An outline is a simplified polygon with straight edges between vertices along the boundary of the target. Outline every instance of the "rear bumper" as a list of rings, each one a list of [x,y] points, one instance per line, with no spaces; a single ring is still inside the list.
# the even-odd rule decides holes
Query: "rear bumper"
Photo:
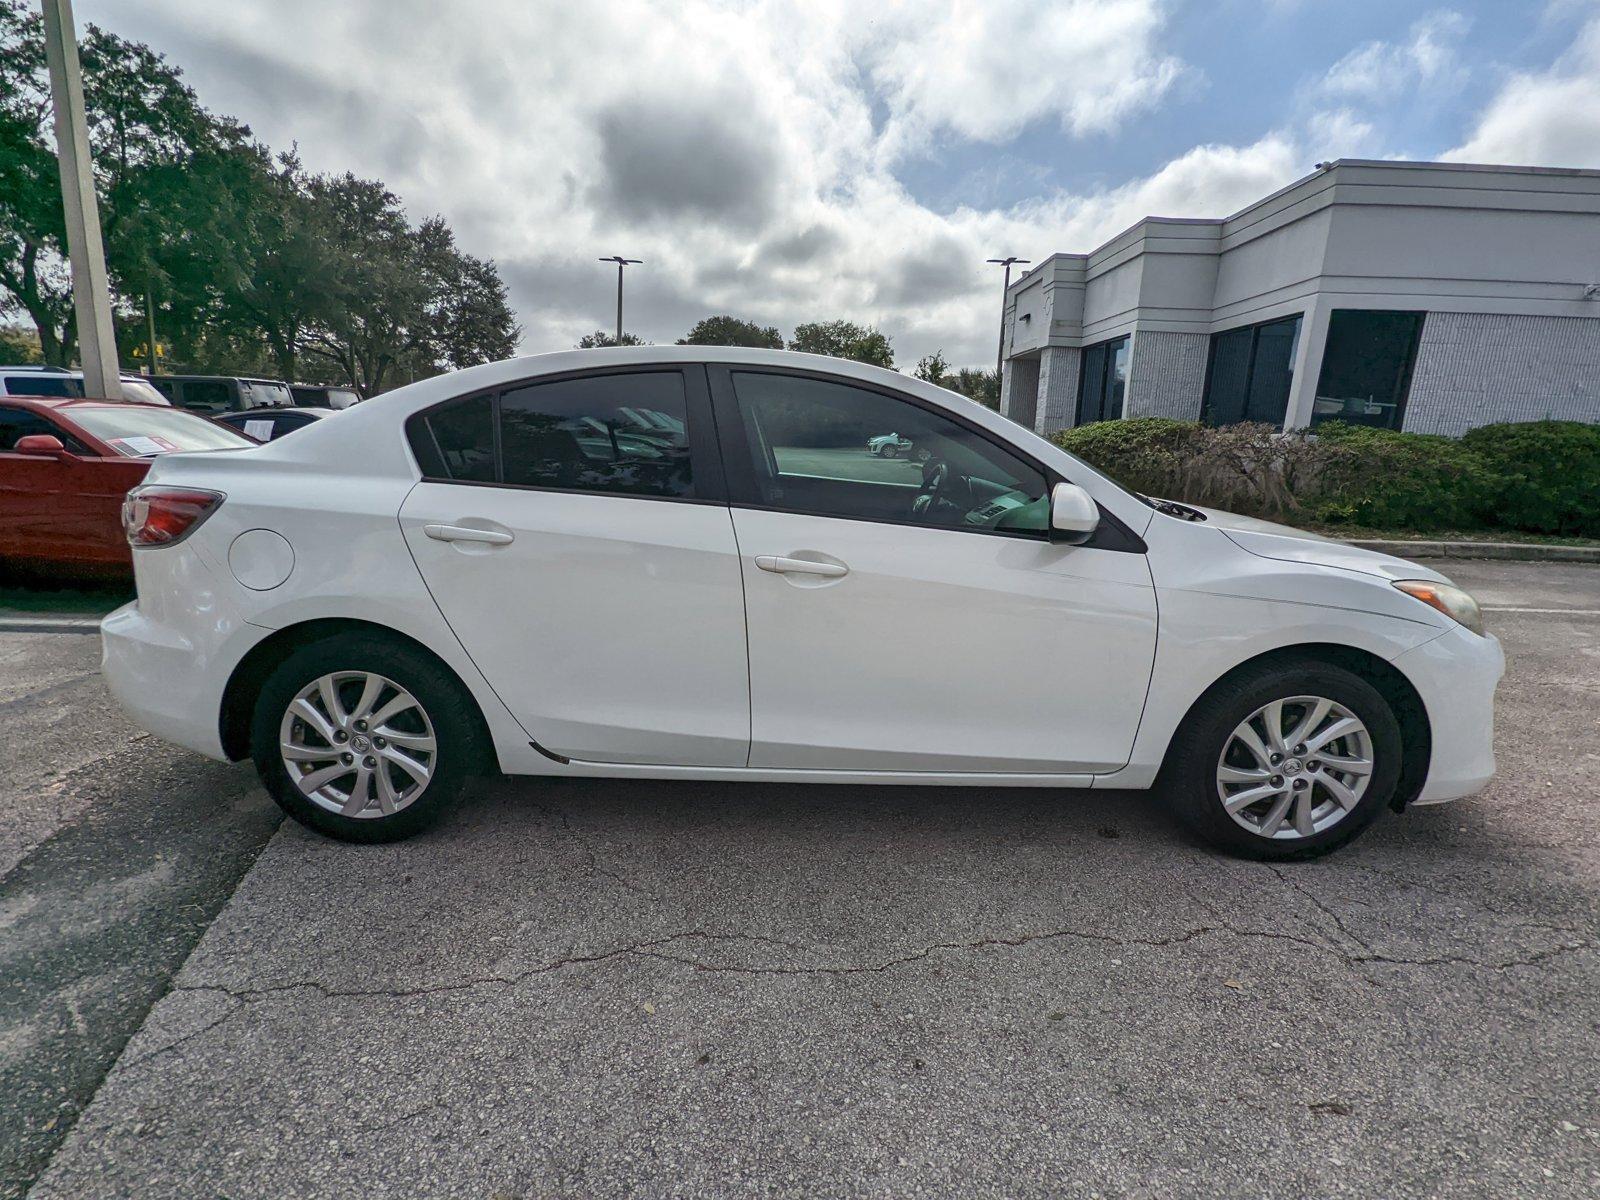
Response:
[[[1477,793],[1491,780],[1495,771],[1493,744],[1494,695],[1505,666],[1503,650],[1495,637],[1482,637],[1458,627],[1444,635],[1398,656],[1393,662],[1415,685],[1425,706],[1431,729],[1432,747],[1427,778],[1413,804],[1441,803]]]
[[[244,622],[228,588],[222,586],[196,546],[187,542],[174,546],[137,550],[133,555],[140,599],[109,614],[101,623],[103,676],[111,692],[133,721],[163,739],[214,759],[226,760],[220,733],[221,700],[233,668],[253,644],[271,632]]]
[[[111,693],[133,721],[160,738],[217,760],[226,760],[220,740],[219,720],[221,695],[213,690],[205,673],[195,670],[197,654],[194,644],[170,628],[159,625],[140,612],[136,601],[114,611],[102,621],[102,672]]]

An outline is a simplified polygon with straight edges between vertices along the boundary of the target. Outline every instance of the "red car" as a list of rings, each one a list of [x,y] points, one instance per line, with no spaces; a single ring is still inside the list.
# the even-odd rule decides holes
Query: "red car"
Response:
[[[52,578],[125,578],[131,575],[131,554],[120,523],[120,509],[125,493],[142,482],[152,458],[168,452],[246,448],[260,443],[227,427],[179,409],[149,404],[98,400],[0,397],[0,574],[24,573]]]

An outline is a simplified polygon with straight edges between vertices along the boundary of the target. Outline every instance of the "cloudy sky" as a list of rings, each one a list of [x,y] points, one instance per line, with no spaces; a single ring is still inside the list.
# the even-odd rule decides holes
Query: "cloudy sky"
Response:
[[[208,107],[237,116],[275,148],[297,144],[309,167],[381,177],[417,216],[442,212],[468,250],[498,260],[522,323],[526,353],[562,348],[612,319],[614,277],[595,257],[619,252],[646,262],[629,272],[628,327],[652,342],[671,342],[701,316],[724,311],[790,330],[798,321],[847,315],[890,333],[901,365],[940,347],[954,364],[991,361],[999,283],[986,257],[1087,250],[1144,215],[1224,216],[1335,157],[1388,157],[1600,167],[1600,0],[1465,0],[1446,6],[1395,0],[331,0],[77,0],[77,17],[154,46],[182,68]]]

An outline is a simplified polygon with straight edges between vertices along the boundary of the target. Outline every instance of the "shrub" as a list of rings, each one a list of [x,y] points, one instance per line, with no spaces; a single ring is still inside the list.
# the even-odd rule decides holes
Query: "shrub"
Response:
[[[1481,426],[1467,433],[1461,441],[1478,455],[1499,478],[1497,489],[1481,513],[1489,523],[1538,533],[1600,536],[1600,425],[1551,420]]]
[[[1192,482],[1186,475],[1192,459],[1191,445],[1205,430],[1196,422],[1153,417],[1138,417],[1122,420],[1098,422],[1062,431],[1053,436],[1056,444],[1115,479],[1124,486],[1142,493],[1175,498],[1188,491]]]
[[[1312,494],[1304,498],[1312,515],[1318,520],[1377,528],[1429,530],[1472,528],[1478,524],[1498,485],[1495,473],[1476,451],[1461,440],[1330,422],[1317,428],[1315,438],[1325,446],[1324,469]]]
[[[1281,432],[1272,425],[1243,423],[1218,428],[1157,417],[1096,423],[1056,434],[1056,443],[1136,491],[1271,519],[1389,529],[1436,530],[1494,527],[1543,533],[1600,536],[1600,425],[1552,421],[1484,426],[1459,439],[1329,422],[1309,431]]]

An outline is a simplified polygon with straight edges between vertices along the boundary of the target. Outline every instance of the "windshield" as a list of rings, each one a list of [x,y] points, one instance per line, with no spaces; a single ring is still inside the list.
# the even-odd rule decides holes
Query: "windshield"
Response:
[[[294,405],[293,395],[286,383],[254,380],[240,380],[240,387],[243,394],[245,408],[264,407],[285,407]]]
[[[234,431],[186,412],[169,408],[121,407],[107,404],[103,406],[73,407],[68,415],[87,432],[107,443],[118,453],[130,457],[151,457],[171,452],[246,448],[256,443]]]
[[[150,384],[142,380],[123,378],[121,384],[124,400],[166,406],[170,405],[170,400]]]

